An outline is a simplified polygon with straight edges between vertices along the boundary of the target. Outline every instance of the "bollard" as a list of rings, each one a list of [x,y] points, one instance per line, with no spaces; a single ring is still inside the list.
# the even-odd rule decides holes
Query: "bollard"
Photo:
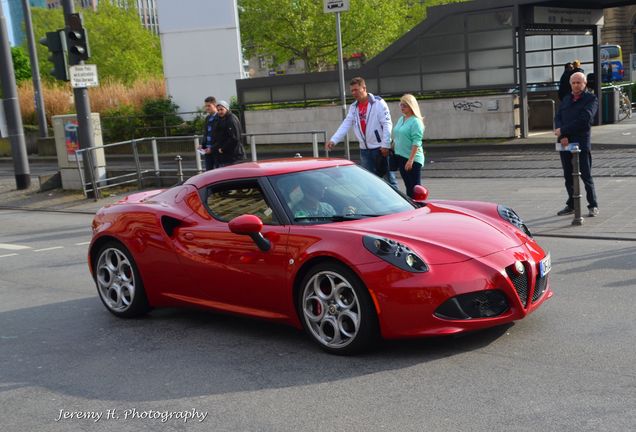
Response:
[[[251,157],[252,161],[255,162],[257,161],[256,146],[256,140],[255,135],[251,135],[250,137],[250,141]]]
[[[156,138],[152,138],[151,143],[152,152],[153,158],[153,163],[155,172],[155,176],[158,177],[160,176],[160,167],[158,153],[157,142]]]
[[[202,166],[201,153],[199,153],[199,144],[200,146],[199,138],[195,136],[194,140],[195,158],[196,169],[198,173],[202,173],[203,171]]]
[[[182,159],[181,155],[178,155],[175,157],[175,161],[177,161],[177,176],[179,183],[183,183],[184,180],[183,175],[182,163]]]
[[[574,146],[574,147],[571,151],[573,157],[572,158],[573,196],[574,218],[571,225],[582,225],[584,220],[581,214],[581,199],[580,176],[579,160],[580,150],[578,146]]]
[[[312,141],[313,157],[318,159],[319,155],[318,142],[318,138],[317,133],[312,133]]]

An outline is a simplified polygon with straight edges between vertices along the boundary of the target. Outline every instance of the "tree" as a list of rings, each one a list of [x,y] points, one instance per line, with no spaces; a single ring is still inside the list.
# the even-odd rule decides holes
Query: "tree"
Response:
[[[16,83],[20,83],[22,81],[31,79],[32,75],[30,65],[30,60],[24,50],[20,47],[12,47],[11,52],[15,74]]]
[[[316,0],[238,0],[241,34],[246,56],[251,57],[257,55],[272,55],[278,64],[294,59],[304,60],[306,72],[320,71],[337,62],[337,47],[335,31],[335,13],[323,13],[323,2]],[[417,0],[350,0],[350,10],[341,14],[341,26],[343,46],[343,55],[347,57],[356,52],[362,52],[369,58],[376,55],[425,18],[427,6],[455,2],[464,0],[431,0],[424,2]]]
[[[121,8],[114,5],[109,1],[100,1],[97,10],[85,9],[77,10],[82,13],[85,29],[87,27],[91,56],[87,63],[97,65],[100,81],[113,80],[129,84],[138,80],[162,75],[162,65],[160,44],[158,36],[147,30],[141,24],[136,10],[132,5],[128,8]],[[61,9],[32,8],[34,32],[38,41],[46,32],[53,31],[64,27],[63,13]],[[52,67],[47,59],[49,55],[46,48],[38,43],[38,57],[43,77],[49,76],[48,72]]]

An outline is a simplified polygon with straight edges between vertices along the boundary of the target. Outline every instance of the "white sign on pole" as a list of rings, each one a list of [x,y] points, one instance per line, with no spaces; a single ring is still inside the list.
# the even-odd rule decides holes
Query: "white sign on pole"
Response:
[[[534,24],[541,24],[576,25],[604,25],[603,9],[578,9],[551,7],[534,7]]]
[[[349,0],[324,0],[324,13],[332,13],[345,11],[349,11]]]
[[[98,80],[97,68],[96,65],[85,64],[83,65],[76,65],[69,67],[69,72],[71,84],[71,88],[78,88],[95,87],[99,85]]]

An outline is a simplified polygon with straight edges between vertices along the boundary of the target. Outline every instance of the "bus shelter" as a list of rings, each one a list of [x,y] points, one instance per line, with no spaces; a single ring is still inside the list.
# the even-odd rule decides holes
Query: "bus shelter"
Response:
[[[398,96],[404,93],[425,94],[448,92],[491,90],[518,92],[520,113],[518,128],[522,137],[528,137],[528,108],[529,92],[542,86],[553,85],[559,81],[565,63],[578,59],[586,73],[601,77],[600,30],[603,25],[603,9],[634,4],[636,0],[564,0],[548,1],[526,0],[476,0],[428,8],[427,18],[359,69],[345,70],[345,81],[355,76],[364,76],[370,91],[385,96]],[[267,103],[295,102],[322,99],[337,99],[340,93],[337,71],[237,80],[237,93],[240,105]],[[596,78],[593,90],[600,96],[601,80]],[[600,123],[600,108],[596,123]]]

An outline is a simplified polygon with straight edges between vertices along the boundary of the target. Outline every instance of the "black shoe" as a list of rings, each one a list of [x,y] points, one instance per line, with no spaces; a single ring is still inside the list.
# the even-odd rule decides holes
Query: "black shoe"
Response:
[[[557,212],[557,214],[558,216],[569,215],[574,213],[574,209],[568,206],[566,206],[561,210]]]

